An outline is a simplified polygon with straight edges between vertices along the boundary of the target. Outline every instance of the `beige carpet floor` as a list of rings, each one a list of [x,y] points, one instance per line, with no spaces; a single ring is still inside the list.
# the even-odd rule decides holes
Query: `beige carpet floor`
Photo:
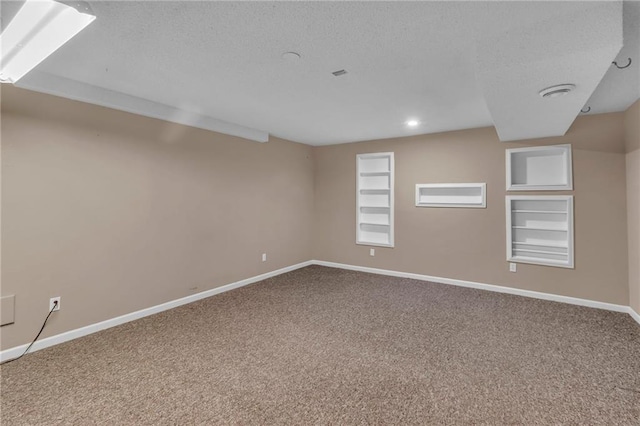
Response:
[[[1,424],[123,424],[480,424],[640,424],[640,326],[625,314],[411,280],[312,266],[38,352],[1,367]]]

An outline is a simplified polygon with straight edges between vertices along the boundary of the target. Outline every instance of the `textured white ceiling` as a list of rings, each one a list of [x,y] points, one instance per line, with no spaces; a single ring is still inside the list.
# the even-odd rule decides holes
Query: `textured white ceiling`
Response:
[[[583,10],[557,15],[538,21],[533,25],[520,25],[498,33],[485,35],[478,43],[477,75],[499,137],[504,141],[564,135],[605,74],[623,45],[622,16],[622,3],[610,2],[606,4],[596,3]],[[543,98],[539,96],[539,90],[565,82],[576,86],[570,95],[559,98]]]
[[[618,70],[608,65],[610,53],[616,49],[615,5],[610,2],[191,2],[91,1],[97,20],[20,81],[19,86],[260,140],[269,134],[303,143],[321,145],[487,126],[495,123],[499,133],[510,139],[548,135],[568,126],[584,104],[591,106],[591,113],[624,110],[640,96],[638,2],[624,3],[624,46],[618,56],[623,64],[630,55],[635,61],[629,69]],[[567,50],[565,55],[558,51],[538,68],[551,85],[576,79],[579,89],[553,106],[563,119],[541,120],[531,126],[531,112],[539,110],[536,80],[528,87],[520,84],[535,74],[529,57],[517,48],[533,52],[545,51],[557,44]],[[494,52],[488,43],[500,39],[500,34],[508,34],[513,40]],[[281,59],[281,54],[288,51],[299,52],[302,57],[297,63]],[[12,8],[2,1],[2,24],[9,21]],[[502,94],[492,86],[497,75],[508,89]],[[600,8],[610,18],[593,21],[593,10]],[[409,130],[404,124],[408,118],[420,119],[420,126]],[[504,120],[499,111],[511,111],[518,123]],[[335,78],[331,72],[344,68],[349,73]],[[559,19],[571,25],[549,25]],[[525,102],[519,92],[536,100]]]

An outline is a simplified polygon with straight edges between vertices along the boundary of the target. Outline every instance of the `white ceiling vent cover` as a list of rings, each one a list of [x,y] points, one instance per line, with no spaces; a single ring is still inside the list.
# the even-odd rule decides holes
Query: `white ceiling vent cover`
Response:
[[[557,85],[549,87],[544,89],[539,92],[540,96],[544,98],[552,98],[566,95],[574,89],[575,89],[575,85],[571,84],[560,84],[562,85]]]

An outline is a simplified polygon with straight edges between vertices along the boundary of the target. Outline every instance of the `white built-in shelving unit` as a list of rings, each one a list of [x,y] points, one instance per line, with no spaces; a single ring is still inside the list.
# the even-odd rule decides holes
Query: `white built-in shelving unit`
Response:
[[[356,243],[364,245],[394,247],[394,152],[385,153],[370,153],[357,155],[356,163],[357,185],[356,204],[357,214],[357,228]]]
[[[574,268],[573,217],[573,196],[556,196],[506,196],[507,261],[571,268]]]
[[[573,190],[572,173],[571,144],[566,145],[541,146],[510,149],[506,149],[506,187],[508,191],[553,190]]]
[[[438,184],[416,184],[415,193],[415,204],[419,207],[443,207],[466,208],[486,208],[486,183],[440,183]]]

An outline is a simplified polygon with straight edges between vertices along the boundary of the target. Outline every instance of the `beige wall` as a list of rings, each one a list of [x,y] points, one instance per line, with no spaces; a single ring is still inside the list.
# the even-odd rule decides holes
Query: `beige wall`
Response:
[[[624,120],[626,152],[627,195],[628,235],[629,281],[629,289],[630,305],[636,312],[640,314],[640,99],[626,111]]]
[[[566,136],[519,143],[500,143],[493,128],[487,128],[403,138],[314,148],[315,180],[314,258],[321,260],[493,284],[628,305],[625,157],[622,113],[579,117]],[[574,192],[555,192],[575,195],[575,270],[518,263],[518,273],[510,273],[506,262],[505,199],[505,149],[534,144],[573,144]],[[376,257],[369,257],[369,247],[355,244],[356,224],[355,173],[356,153],[395,151],[395,248],[376,248]],[[419,183],[442,183],[447,182],[486,182],[488,208],[484,209],[416,208],[414,204],[414,184]]]
[[[42,337],[49,336],[311,259],[310,243],[313,196],[312,148],[304,145],[276,139],[263,144],[10,87],[2,86],[2,295],[16,294],[16,323],[0,329],[3,350],[30,341],[46,316],[50,296],[62,296],[61,311],[52,318]],[[262,252],[268,252],[268,262],[261,262]]]
[[[54,316],[42,337],[53,335],[313,258],[323,260],[481,282],[621,304],[640,308],[640,288],[638,284],[638,154],[640,145],[637,102],[627,113],[580,117],[566,136],[516,144],[501,144],[492,128],[314,148],[274,138],[263,144],[5,86],[2,90],[2,295],[16,294],[16,323],[0,329],[3,350],[29,341],[45,316],[49,297],[62,296],[62,311]],[[570,142],[573,146],[575,191],[560,192],[575,195],[575,270],[520,264],[517,273],[509,273],[505,257],[504,150],[511,147]],[[376,248],[376,257],[369,257],[368,247],[355,245],[355,154],[393,150],[396,155],[396,248]],[[414,184],[430,182],[487,182],[488,209],[434,209],[414,207]],[[627,256],[627,197],[636,203],[629,206],[630,268]],[[636,274],[635,286],[628,284],[627,272]],[[261,263],[260,254],[267,251],[269,262]],[[625,182],[625,162],[629,173]]]

